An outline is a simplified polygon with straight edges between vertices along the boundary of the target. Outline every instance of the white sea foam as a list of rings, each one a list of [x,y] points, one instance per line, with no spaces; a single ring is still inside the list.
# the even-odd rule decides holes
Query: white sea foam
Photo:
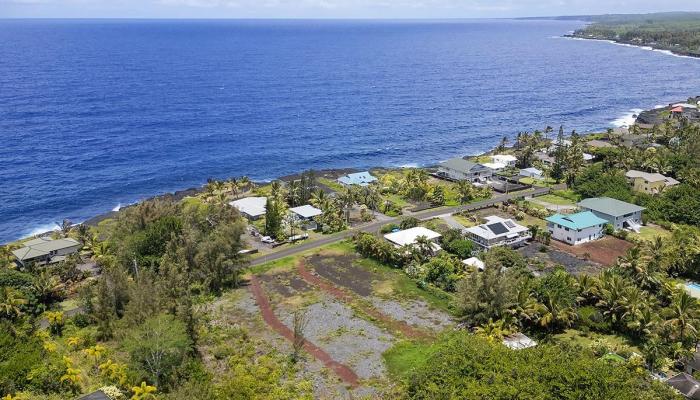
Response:
[[[34,236],[53,231],[58,229],[58,225],[55,223],[46,223],[48,224],[43,224],[35,227],[28,231],[22,233],[21,238],[25,238]]]
[[[635,108],[631,110],[615,120],[611,121],[611,125],[619,128],[632,126],[636,120],[636,116],[644,110]]]
[[[587,38],[571,37],[563,36],[559,36],[559,38],[567,39],[572,40],[581,40],[597,42],[609,43],[615,45],[639,49],[647,51],[651,51],[661,53],[665,55],[669,55],[674,57],[683,58],[689,59],[700,60],[700,58],[696,57],[677,54],[669,50],[656,49],[652,47],[648,46],[641,46],[624,43],[619,43],[613,40],[607,40]]]
[[[121,203],[117,203],[119,204],[112,209],[113,212],[117,212],[122,208],[122,204]]]
[[[418,164],[414,163],[406,163],[408,164],[399,165],[399,168],[418,168],[419,166]]]

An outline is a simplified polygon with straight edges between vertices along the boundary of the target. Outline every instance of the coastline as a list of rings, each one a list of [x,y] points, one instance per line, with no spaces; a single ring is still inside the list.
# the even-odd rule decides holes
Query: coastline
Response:
[[[700,55],[666,48],[659,47],[649,44],[641,44],[632,42],[600,37],[593,37],[571,34],[567,34],[562,36],[564,38],[578,40],[591,40],[605,42],[622,46],[638,48],[644,50],[652,51],[677,57],[695,59],[700,59]]]

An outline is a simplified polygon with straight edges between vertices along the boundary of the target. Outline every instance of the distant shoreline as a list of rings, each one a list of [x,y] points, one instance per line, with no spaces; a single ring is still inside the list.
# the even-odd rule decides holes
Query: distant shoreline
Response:
[[[649,50],[667,54],[679,57],[683,57],[695,59],[700,59],[700,55],[682,51],[675,50],[663,47],[659,47],[652,44],[639,43],[609,38],[571,34],[562,35],[564,38],[584,40],[591,40],[607,42],[615,44],[639,48],[645,50]]]

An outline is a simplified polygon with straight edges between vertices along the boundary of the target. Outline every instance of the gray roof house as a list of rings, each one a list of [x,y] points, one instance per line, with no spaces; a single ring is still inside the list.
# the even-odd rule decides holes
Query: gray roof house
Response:
[[[82,248],[82,244],[76,240],[71,238],[55,239],[41,237],[24,242],[24,247],[11,251],[20,265],[25,266],[29,263],[49,264],[58,262],[65,260],[66,256],[76,253]]]
[[[485,181],[493,175],[493,170],[481,164],[466,160],[458,157],[459,158],[453,158],[440,163],[438,167],[437,176],[446,179],[456,181],[460,181],[481,182]]]
[[[666,385],[667,384],[675,389],[688,399],[696,400],[700,400],[700,383],[690,375],[686,373],[681,373],[677,375],[670,378],[666,381]]]
[[[585,211],[590,211],[600,218],[604,219],[613,226],[615,230],[628,229],[635,231],[639,231],[642,221],[642,211],[646,208],[629,203],[607,197],[602,197],[598,198],[591,198],[583,200],[577,204]]]
[[[248,219],[253,220],[258,219],[266,214],[266,209],[267,197],[248,197],[229,202],[229,204],[235,208]]]

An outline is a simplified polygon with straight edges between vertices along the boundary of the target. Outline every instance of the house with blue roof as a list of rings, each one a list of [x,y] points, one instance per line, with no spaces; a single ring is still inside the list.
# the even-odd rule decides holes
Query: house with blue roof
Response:
[[[590,211],[585,211],[574,214],[567,215],[561,214],[556,214],[547,218],[547,227],[553,238],[571,245],[577,245],[599,239],[603,237],[604,227],[609,222]]]
[[[362,172],[349,174],[345,176],[340,177],[338,180],[341,184],[349,186],[356,185],[363,186],[367,186],[372,183],[377,181],[377,178],[371,175],[368,171]]]

